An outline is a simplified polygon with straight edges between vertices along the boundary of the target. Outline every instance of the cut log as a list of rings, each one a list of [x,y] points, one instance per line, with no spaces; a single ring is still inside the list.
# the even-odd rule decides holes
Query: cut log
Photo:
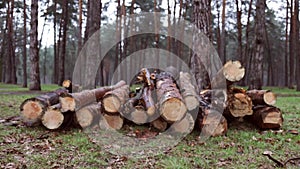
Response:
[[[129,92],[129,86],[127,85],[125,85],[112,91],[107,92],[103,97],[102,104],[104,110],[109,113],[119,113],[122,104],[123,105],[125,103],[128,98]]]
[[[136,124],[141,125],[139,124],[143,124],[147,122],[148,116],[143,106],[135,106],[135,109],[131,112],[130,116],[130,120]]]
[[[118,130],[122,128],[123,127],[124,119],[118,114],[108,114],[104,113],[99,123],[100,128],[103,129],[113,129]],[[108,126],[105,125],[107,124]],[[104,120],[106,121],[103,121]]]
[[[151,77],[151,74],[147,68],[142,68],[137,77],[138,81],[138,82],[142,82],[143,83],[151,89],[155,88],[154,87],[153,77]]]
[[[225,117],[220,113],[219,112],[212,109],[206,109],[203,113],[204,115],[200,119],[198,115],[198,123],[201,125],[199,126],[201,129],[201,133],[206,136],[214,136],[212,137],[223,135],[227,133],[228,127],[227,121]]]
[[[251,98],[254,105],[275,105],[276,101],[276,95],[272,92],[269,90],[249,90],[248,92],[247,90],[247,95]]]
[[[86,90],[78,93],[66,94],[60,97],[59,96],[59,100],[61,105],[61,111],[63,112],[72,111],[76,111],[85,106],[100,100],[106,93],[113,90],[121,87],[125,85],[127,83],[123,80],[112,86],[106,86],[91,90]]]
[[[254,112],[252,116],[247,116],[246,119],[249,119],[253,124],[257,126],[261,129],[265,130],[266,129],[280,129],[283,123],[283,118],[282,113],[280,109],[272,106],[257,106],[253,108]]]
[[[229,94],[228,95],[227,105],[228,111],[233,117],[243,117],[247,115],[252,115],[253,113],[252,106],[252,102],[250,97],[246,94],[245,90],[236,88],[233,88],[228,91]]]
[[[28,126],[35,126],[41,124],[41,119],[47,107],[58,103],[59,101],[59,96],[65,94],[66,94],[69,92],[65,89],[57,89],[57,90],[32,98],[26,99],[20,106],[20,115],[23,122]]]
[[[54,130],[52,129],[57,129],[63,124],[64,120],[64,116],[60,110],[60,104],[56,104],[56,105],[51,106],[47,108],[47,109],[43,115],[41,121],[42,119],[42,123],[47,129]]]
[[[68,90],[69,93],[72,93],[72,82],[69,80],[64,80],[62,84],[63,87]]]
[[[199,102],[197,96],[196,90],[194,84],[193,86],[191,79],[192,81],[191,75],[188,73],[180,72],[179,77],[179,82],[180,90],[186,106],[188,111],[190,111],[198,107],[199,106]]]
[[[173,132],[174,131],[178,133],[188,133],[188,134],[193,130],[195,123],[195,121],[190,113],[186,113],[185,117],[179,121],[174,123],[175,124],[172,124],[170,128],[171,128]]]
[[[85,128],[90,127],[96,125],[98,125],[101,112],[101,104],[99,103],[93,103],[78,110],[75,114],[76,121],[79,126],[84,129]]]
[[[185,115],[187,111],[187,109],[183,101],[183,99],[174,81],[174,80],[170,74],[166,72],[161,72],[163,73],[158,74],[156,79],[157,97],[159,106],[159,110],[161,114],[161,115],[165,120],[169,122],[173,122],[181,120]]]
[[[244,77],[245,73],[245,67],[244,69],[239,61],[233,61],[231,60],[226,62],[222,69],[223,69],[223,73],[225,77],[228,81],[235,82],[239,81]]]
[[[148,87],[144,87],[142,95],[142,102],[144,107],[145,107],[147,114],[149,117],[154,115],[156,110],[155,104],[152,96],[152,90]]]
[[[158,130],[161,131],[161,132],[166,130],[168,125],[168,124],[164,119],[160,117],[161,118],[158,118],[155,120],[151,122],[151,125]]]

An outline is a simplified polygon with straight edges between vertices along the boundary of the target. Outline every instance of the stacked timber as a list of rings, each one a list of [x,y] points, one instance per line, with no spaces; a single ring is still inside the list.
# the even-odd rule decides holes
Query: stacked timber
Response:
[[[228,124],[235,120],[246,119],[261,129],[277,129],[281,127],[283,122],[282,114],[280,110],[274,106],[276,102],[276,97],[274,93],[268,90],[247,90],[235,87],[232,85],[243,78],[245,74],[245,70],[241,65],[239,61],[228,61],[212,80],[210,89],[198,91],[191,75],[186,72],[181,72],[172,67],[168,68],[164,71],[144,68],[135,76],[134,83],[129,86],[125,81],[120,81],[116,84],[78,92],[72,92],[72,87],[80,85],[74,85],[70,80],[66,80],[62,83],[63,88],[35,97],[27,99],[20,106],[21,117],[24,123],[28,126],[36,126],[41,124],[50,130],[61,129],[72,126],[84,129],[89,128],[97,128],[107,130],[121,130],[124,125],[128,121],[137,125],[147,125],[151,128],[163,132],[168,129],[177,133],[190,133],[194,128],[200,129],[203,134],[213,136],[225,135],[228,129]]]

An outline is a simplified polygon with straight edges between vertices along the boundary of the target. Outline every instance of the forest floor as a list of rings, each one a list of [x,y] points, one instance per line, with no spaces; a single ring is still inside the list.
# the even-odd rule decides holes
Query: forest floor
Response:
[[[260,131],[250,124],[244,122],[243,124],[230,124],[228,132],[225,136],[210,138],[203,144],[198,141],[199,132],[195,131],[190,134],[172,149],[157,156],[137,159],[116,156],[107,152],[101,147],[94,142],[91,142],[88,136],[79,129],[72,129],[57,131],[49,131],[42,127],[26,127],[19,123],[19,105],[27,98],[38,95],[42,92],[31,92],[26,89],[16,85],[12,85],[0,84],[0,168],[91,168],[199,168],[276,168],[275,163],[262,155],[263,151],[273,151],[273,157],[283,162],[289,158],[300,157],[300,93],[290,89],[282,88],[267,88],[272,90],[279,96],[276,105],[283,111],[284,123],[281,131]],[[53,85],[44,85],[42,88],[44,92],[56,89],[59,86]],[[288,168],[300,168],[300,161],[295,161],[287,165]]]

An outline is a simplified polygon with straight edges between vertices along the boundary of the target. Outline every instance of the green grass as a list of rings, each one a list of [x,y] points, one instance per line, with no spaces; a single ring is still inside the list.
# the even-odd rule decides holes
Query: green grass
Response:
[[[261,154],[265,151],[268,150],[273,152],[275,158],[283,161],[288,158],[300,156],[300,135],[291,135],[287,130],[297,130],[300,132],[300,97],[278,97],[276,105],[283,111],[284,123],[282,132],[264,131],[260,131],[250,124],[244,123],[231,124],[226,136],[210,138],[204,143],[198,141],[199,132],[195,131],[187,136],[174,148],[156,156],[138,159],[117,156],[106,152],[105,148],[92,141],[84,132],[78,129],[71,129],[59,131],[49,131],[41,127],[10,126],[6,126],[0,123],[0,168],[11,166],[11,168],[21,168],[27,166],[27,168],[60,168],[64,167],[81,168],[105,168],[111,166],[115,168],[220,168],[275,168],[274,163]],[[19,114],[19,106],[24,99],[38,95],[36,93],[31,93],[1,94],[2,91],[16,92],[29,90],[13,85],[0,84],[0,120],[12,116]],[[276,94],[288,94],[293,93],[290,89],[271,88]],[[41,88],[48,91],[58,88],[56,85],[46,85]],[[298,165],[289,165],[288,168],[299,168],[299,162]]]

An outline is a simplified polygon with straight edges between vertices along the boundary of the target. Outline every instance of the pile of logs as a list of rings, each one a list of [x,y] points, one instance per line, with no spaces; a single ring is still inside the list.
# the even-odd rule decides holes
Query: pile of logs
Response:
[[[219,88],[198,91],[193,84],[192,77],[188,72],[178,72],[171,69],[165,71],[153,70],[143,68],[136,77],[134,85],[127,85],[125,81],[121,81],[111,86],[100,87],[95,89],[72,93],[72,83],[68,80],[64,81],[63,88],[32,98],[26,100],[20,105],[21,117],[24,123],[28,126],[36,126],[41,124],[47,128],[52,130],[66,127],[67,126],[77,126],[81,128],[94,127],[98,127],[101,129],[121,129],[126,122],[130,121],[138,125],[148,125],[153,128],[162,132],[168,129],[175,132],[184,133],[189,133],[195,128],[201,129],[205,133],[214,136],[225,134],[231,121],[243,119],[248,120],[262,129],[277,129],[281,127],[283,120],[281,110],[275,107],[276,97],[271,91],[265,90],[246,90],[232,86],[234,83],[244,78],[245,70],[238,61],[228,61],[218,75],[225,80],[225,89]],[[212,85],[218,86],[219,78],[212,79]]]

